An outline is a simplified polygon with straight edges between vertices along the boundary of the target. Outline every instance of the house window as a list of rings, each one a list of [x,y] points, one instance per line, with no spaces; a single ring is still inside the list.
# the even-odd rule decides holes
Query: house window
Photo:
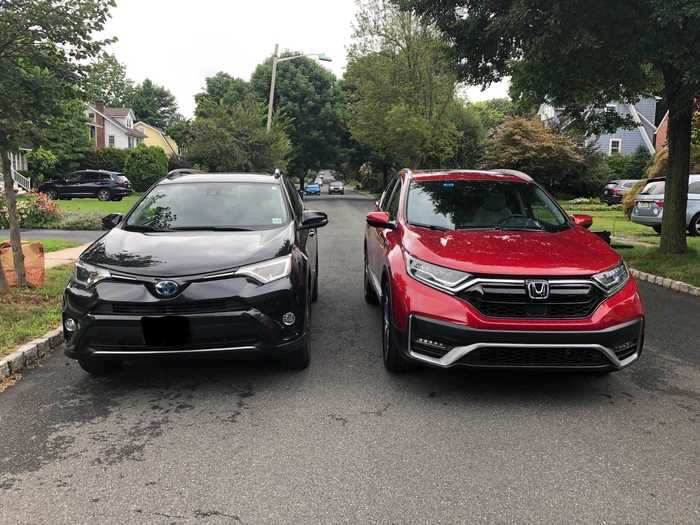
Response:
[[[109,135],[108,138],[108,143],[109,147],[115,147],[115,136],[113,135]]]
[[[610,139],[609,152],[612,156],[612,154],[617,154],[621,153],[622,143],[622,139],[616,138],[612,138],[614,139]]]

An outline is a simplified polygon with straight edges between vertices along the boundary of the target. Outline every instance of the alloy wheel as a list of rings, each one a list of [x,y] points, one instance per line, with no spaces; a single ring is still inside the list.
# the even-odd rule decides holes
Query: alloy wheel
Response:
[[[100,190],[102,191],[99,191],[97,196],[99,201],[109,201],[111,197],[109,191],[105,190]]]

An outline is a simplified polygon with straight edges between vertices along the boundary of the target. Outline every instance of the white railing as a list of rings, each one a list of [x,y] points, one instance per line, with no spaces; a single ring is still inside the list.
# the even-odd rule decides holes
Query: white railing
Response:
[[[18,172],[13,168],[11,168],[12,177],[16,184],[21,188],[26,191],[31,191],[31,179],[23,175]]]

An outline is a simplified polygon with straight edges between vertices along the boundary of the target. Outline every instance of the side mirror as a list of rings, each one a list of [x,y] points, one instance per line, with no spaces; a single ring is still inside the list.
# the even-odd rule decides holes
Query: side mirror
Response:
[[[396,224],[390,220],[389,212],[379,211],[367,213],[367,224],[370,226],[380,228],[392,229],[392,230],[396,228]]]
[[[123,215],[118,213],[114,213],[106,216],[102,218],[101,223],[102,221],[102,226],[104,230],[110,230],[117,226],[123,219]]]
[[[326,213],[318,211],[314,211],[304,210],[303,215],[302,222],[300,228],[302,230],[316,229],[317,228],[322,227],[328,224],[328,217]]]
[[[593,219],[590,215],[578,214],[574,214],[572,217],[576,225],[586,228],[590,228],[593,223]]]

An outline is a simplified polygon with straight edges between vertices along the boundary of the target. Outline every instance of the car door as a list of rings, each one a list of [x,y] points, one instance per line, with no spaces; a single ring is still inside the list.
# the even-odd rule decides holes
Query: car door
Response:
[[[78,184],[76,184],[74,194],[76,196],[85,197],[90,196],[94,196],[96,193],[97,173],[93,172],[85,172],[81,174]]]
[[[387,236],[391,231],[390,229],[382,228],[369,227],[368,234],[368,267],[375,281],[375,284],[379,284],[384,266],[388,243]],[[398,177],[388,193],[388,197],[383,198],[380,202],[380,211],[386,211],[389,215],[390,220],[397,221],[398,210],[403,183],[400,177]]]
[[[298,227],[295,233],[299,249],[306,255],[311,271],[312,283],[317,273],[318,241],[316,230],[299,230]],[[291,181],[284,176],[283,184],[287,194],[297,226],[301,224],[303,217],[304,204],[298,192]]]
[[[65,180],[57,184],[57,188],[61,195],[70,196],[74,196],[79,195],[80,191],[80,182],[82,174],[81,172],[73,172],[68,175]]]
[[[687,206],[686,223],[689,224],[694,217],[700,213],[700,177],[695,176],[691,176],[691,181],[689,184],[689,189]]]

